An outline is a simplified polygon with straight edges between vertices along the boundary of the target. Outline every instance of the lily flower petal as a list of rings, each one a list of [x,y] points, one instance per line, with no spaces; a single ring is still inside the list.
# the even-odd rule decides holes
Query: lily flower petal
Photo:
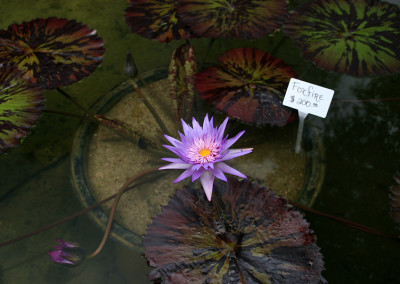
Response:
[[[180,155],[180,153],[179,149],[174,147],[175,146],[166,145],[164,145],[162,146],[166,148],[178,156]]]
[[[217,162],[215,166],[220,169],[224,172],[234,175],[244,178],[248,178],[246,176],[237,170],[233,168],[222,162],[219,162],[218,164]]]
[[[207,132],[211,130],[212,128],[213,130],[213,118],[211,118],[211,122],[210,120],[209,122],[208,115],[207,113],[206,115],[203,122],[203,131],[206,131]]]
[[[211,169],[211,173],[216,177],[221,180],[226,181],[227,181],[227,179],[223,172],[220,168],[216,167],[212,170]]]
[[[186,136],[191,132],[191,129],[189,125],[185,123],[183,119],[181,119],[183,129],[185,137]]]
[[[182,181],[184,179],[185,179],[193,174],[193,169],[191,168],[189,168],[185,170],[178,178],[173,181],[173,183],[176,183]]]
[[[178,158],[161,158],[162,160],[174,163],[184,163],[182,164],[186,163],[182,160]]]
[[[203,169],[205,168],[201,168],[201,169],[194,171],[192,177],[192,182],[193,182],[198,179],[205,170]]]
[[[197,136],[201,136],[203,128],[202,130],[202,128],[199,124],[195,118],[193,118],[192,121],[193,129],[195,133]]]
[[[176,163],[173,163],[166,165],[159,168],[159,170],[170,169],[187,169],[191,167],[191,165],[190,164]]]
[[[182,147],[182,142],[174,138],[167,135],[164,135],[165,138],[175,147]]]
[[[253,148],[246,148],[244,149],[232,149],[228,150],[227,154],[222,158],[221,157],[220,161],[224,161],[232,159],[243,155],[248,154],[252,152]]]
[[[213,187],[214,177],[209,171],[204,171],[200,177],[200,181],[204,190],[205,193],[208,200],[211,201]]]
[[[226,128],[226,127],[228,120],[228,116],[223,122],[218,129],[218,135],[219,139],[223,139],[223,135]],[[228,146],[227,148],[229,148]]]
[[[224,146],[224,149],[227,149],[231,147],[245,132],[246,131],[242,131],[240,132],[236,135],[236,136],[232,138],[227,140]]]

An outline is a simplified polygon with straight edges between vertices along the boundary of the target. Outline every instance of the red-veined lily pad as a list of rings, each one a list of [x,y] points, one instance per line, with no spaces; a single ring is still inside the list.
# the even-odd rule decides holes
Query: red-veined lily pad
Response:
[[[101,62],[104,51],[103,47],[104,43],[102,39],[97,36],[96,31],[91,29],[87,26],[72,20],[63,19],[52,17],[45,19],[37,19],[19,24],[13,24],[6,30],[0,30],[0,63],[12,63],[26,73],[24,77],[36,79],[39,85],[45,88],[50,89],[71,84],[91,74]]]
[[[399,231],[400,229],[400,172],[397,172],[397,173],[394,178],[397,183],[397,184],[392,186],[391,189],[391,215],[393,219],[397,224],[398,226]]]
[[[286,124],[293,114],[293,109],[286,107],[282,104],[288,83],[292,77],[296,77],[296,73],[285,63],[269,54],[253,48],[235,48],[227,52],[219,58],[220,66],[216,67],[210,67],[196,75],[196,88],[199,93],[200,97],[213,104],[215,108],[243,121],[259,125],[263,125],[268,124],[278,126],[282,126]]]
[[[271,191],[247,180],[239,181],[229,177],[228,182],[218,181],[214,183],[213,198],[209,203],[202,190],[189,187],[177,191],[168,204],[153,220],[144,239],[145,255],[153,269],[148,279],[169,283],[320,283],[323,279],[320,272],[324,269],[322,257],[316,244],[316,238],[299,212],[289,208],[286,199],[277,196]]]
[[[286,0],[218,0],[220,1],[210,0],[196,1],[190,0],[179,0],[178,10],[182,19],[198,36],[216,38],[224,37],[251,39],[261,38],[278,29],[288,15],[286,4]]]
[[[175,39],[186,39],[191,37],[190,29],[181,21],[177,11],[177,0],[130,0],[126,12],[125,17],[127,24],[133,32],[149,39],[156,39],[161,42],[168,42]]]
[[[174,105],[177,123],[180,123],[180,119],[189,120],[192,116],[195,91],[196,60],[193,46],[188,44],[184,44],[175,49],[173,54],[169,69],[170,93]]]
[[[355,76],[378,75],[386,74],[400,71],[400,9],[395,5],[384,2],[369,0],[320,0],[309,2],[295,11],[286,24],[284,30],[301,47],[304,58],[314,61],[318,67],[337,72],[350,74]]]
[[[22,77],[22,72],[18,69],[3,65],[0,65],[0,153],[5,152],[8,148],[18,146],[20,139],[21,139],[28,135],[30,129],[36,122],[40,115],[43,106],[42,103],[43,102],[42,89],[41,89]]]

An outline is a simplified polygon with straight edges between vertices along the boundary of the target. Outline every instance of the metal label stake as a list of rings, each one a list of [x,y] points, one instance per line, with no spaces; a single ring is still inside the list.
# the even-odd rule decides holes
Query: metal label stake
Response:
[[[299,115],[299,124],[297,134],[296,144],[295,149],[295,153],[298,154],[299,154],[301,150],[301,146],[302,138],[304,127],[304,123],[305,119],[308,114],[308,113],[301,112],[300,110],[298,111]]]
[[[295,149],[296,154],[300,153],[301,149],[302,136],[304,127],[304,120],[309,113],[320,117],[325,118],[327,114],[334,92],[333,90],[329,89],[307,82],[299,80],[300,79],[291,78],[283,101],[283,105],[293,108],[298,110],[299,116],[299,124]]]

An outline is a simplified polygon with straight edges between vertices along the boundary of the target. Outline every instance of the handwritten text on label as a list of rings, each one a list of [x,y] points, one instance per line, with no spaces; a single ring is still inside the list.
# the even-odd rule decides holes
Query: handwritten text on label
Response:
[[[333,90],[329,89],[293,78],[292,78],[289,83],[283,103],[285,105],[297,109],[302,112],[306,113],[310,113],[322,117],[326,117],[334,92]]]

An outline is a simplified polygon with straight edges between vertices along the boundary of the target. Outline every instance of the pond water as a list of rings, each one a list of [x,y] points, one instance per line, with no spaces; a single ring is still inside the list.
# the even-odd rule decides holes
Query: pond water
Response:
[[[305,80],[335,90],[334,100],[325,119],[309,116],[306,120],[306,126],[319,128],[325,147],[326,163],[325,182],[313,205],[314,209],[369,226],[391,235],[398,235],[395,222],[390,218],[389,189],[394,182],[393,176],[399,168],[400,148],[400,101],[365,101],[369,99],[381,99],[399,97],[400,74],[376,78],[372,77],[360,79],[320,70],[302,58],[290,39],[278,33],[272,37],[254,41],[236,40],[216,40],[207,59],[212,64],[225,50],[240,46],[254,47],[269,52],[288,63]],[[30,135],[24,140],[23,144],[0,157],[0,243],[31,232],[79,211],[82,207],[75,195],[70,180],[69,155],[80,120],[56,114],[44,113]],[[127,79],[123,72],[126,51],[131,50],[139,68],[143,72],[162,66],[168,66],[171,53],[182,41],[163,44],[140,37],[131,33],[125,23],[124,12],[126,1],[85,0],[77,1],[42,0],[34,1],[21,0],[9,1],[2,0],[1,7],[0,29],[4,29],[13,23],[19,23],[40,17],[44,18],[52,16],[75,19],[94,28],[105,41],[106,51],[102,62],[95,72],[81,81],[63,89],[87,107],[91,105],[104,94]],[[0,283],[149,283],[146,276],[150,269],[141,255],[130,250],[113,240],[109,240],[100,255],[74,268],[55,266],[49,259],[47,252],[55,245],[57,236],[78,243],[89,252],[93,251],[101,240],[103,232],[86,216],[84,215],[47,231],[4,247],[0,248]],[[323,255],[326,269],[322,275],[331,283],[400,283],[400,276],[398,272],[400,244],[393,241],[368,234],[320,216],[307,213],[305,216],[317,237],[317,243]],[[46,91],[46,109],[81,114],[74,104],[55,91]],[[203,39],[192,41],[198,54],[204,54],[209,41]]]

